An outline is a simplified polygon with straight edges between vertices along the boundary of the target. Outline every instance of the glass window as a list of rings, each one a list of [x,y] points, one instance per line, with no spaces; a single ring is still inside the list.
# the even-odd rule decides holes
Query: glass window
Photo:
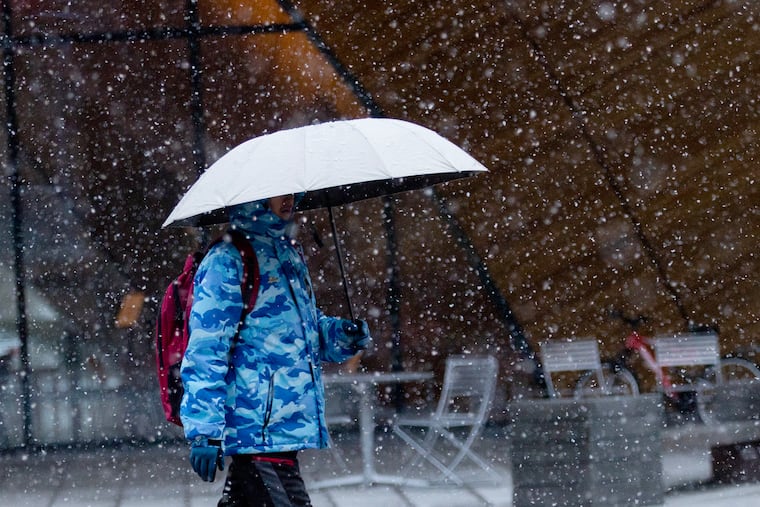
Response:
[[[75,2],[64,0],[5,0],[11,4],[13,35],[21,37],[40,36],[64,36],[111,32],[121,32],[129,30],[137,30],[184,26],[186,0],[163,0],[159,2],[147,0],[124,0],[117,2],[104,2],[100,0],[79,0]]]
[[[284,12],[276,0],[198,0],[199,12],[202,25],[207,26],[245,26],[267,24],[287,24],[293,22],[288,14]]]
[[[14,77],[13,106],[18,122],[18,155],[15,161],[21,189],[21,246],[27,304],[32,433],[36,442],[49,443],[156,437],[156,428],[167,432],[156,398],[153,328],[160,298],[167,284],[179,271],[186,255],[211,233],[188,229],[161,230],[160,226],[180,197],[204,168],[236,144],[264,132],[338,118],[367,116],[354,94],[302,30],[275,34],[200,36],[197,56],[187,39],[123,40],[57,40],[42,46],[21,41],[13,59]],[[0,325],[0,345],[6,348],[19,344],[15,313],[12,213],[8,199],[3,199],[0,277],[3,313]],[[3,437],[13,445],[23,445],[24,409],[20,375],[13,375],[0,402],[20,405],[6,410],[17,433]],[[22,367],[17,356],[2,364],[17,370]],[[64,30],[87,30],[85,24],[66,26]],[[194,77],[198,77],[199,93],[193,94]],[[10,193],[8,179],[3,180],[3,193]]]
[[[367,112],[359,104],[356,97],[303,32],[235,37],[217,37],[204,39],[202,44],[203,94],[208,134],[211,139],[208,150],[209,160],[215,160],[230,148],[255,135],[285,128],[341,118],[366,116]]]
[[[193,124],[190,110],[191,86],[185,41],[162,41],[69,45],[24,50],[16,60],[16,104],[19,126],[19,173],[22,179],[22,227],[30,326],[30,357],[35,405],[33,428],[41,441],[102,440],[106,426],[112,438],[134,433],[134,428],[111,420],[99,420],[95,415],[107,396],[124,396],[124,390],[155,390],[151,304],[147,304],[128,327],[115,325],[125,295],[147,293],[146,286],[163,280],[162,265],[173,271],[172,246],[181,252],[184,238],[174,239],[172,233],[156,238],[161,222],[176,199],[177,174],[193,174]]]

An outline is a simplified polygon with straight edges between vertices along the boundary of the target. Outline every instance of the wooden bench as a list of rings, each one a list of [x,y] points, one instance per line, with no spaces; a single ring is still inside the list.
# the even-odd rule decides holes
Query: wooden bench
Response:
[[[552,379],[552,373],[582,371],[591,371],[595,373],[600,386],[607,386],[604,377],[597,340],[592,338],[585,338],[571,341],[561,340],[555,340],[544,342],[541,347],[541,353],[542,365],[548,393],[553,398],[560,397],[563,391],[556,388]]]
[[[655,337],[652,341],[656,360],[661,368],[671,368],[712,367],[712,371],[715,376],[714,381],[716,385],[722,383],[722,378],[720,364],[720,349],[718,335],[711,333],[700,333],[698,334],[678,334],[665,337]],[[676,391],[689,391],[695,389],[693,384],[683,383],[679,384],[674,382],[672,389]]]

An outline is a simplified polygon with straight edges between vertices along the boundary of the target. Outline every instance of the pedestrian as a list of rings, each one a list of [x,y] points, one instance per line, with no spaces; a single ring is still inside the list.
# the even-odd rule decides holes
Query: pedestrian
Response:
[[[230,226],[245,233],[256,253],[261,277],[259,292],[253,309],[240,324],[243,305],[240,283],[243,267],[241,257],[233,245],[222,241],[211,248],[201,263],[196,274],[189,325],[190,335],[181,371],[185,391],[180,412],[186,438],[191,442],[190,459],[193,469],[205,481],[214,481],[217,468],[224,471],[224,456],[232,456],[219,507],[238,506],[264,507],[311,506],[300,472],[297,454],[301,449],[326,448],[329,440],[325,418],[321,362],[343,362],[369,346],[370,336],[367,323],[325,316],[317,307],[311,281],[300,246],[293,237],[293,212],[303,194],[282,196],[235,206],[230,209]]]

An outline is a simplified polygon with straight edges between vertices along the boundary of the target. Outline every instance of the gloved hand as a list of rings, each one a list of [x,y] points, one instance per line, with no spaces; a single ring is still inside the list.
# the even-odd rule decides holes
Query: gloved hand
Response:
[[[369,346],[371,341],[370,332],[367,324],[365,321],[357,319],[353,321],[349,320],[342,320],[342,328],[347,337],[348,337],[352,340],[352,344],[357,351],[362,350],[366,350]]]
[[[224,463],[223,454],[221,448],[221,442],[218,440],[210,440],[205,437],[198,437],[191,442],[190,458],[191,466],[196,473],[200,476],[203,481],[210,482],[214,482],[217,466],[220,471],[224,471]]]

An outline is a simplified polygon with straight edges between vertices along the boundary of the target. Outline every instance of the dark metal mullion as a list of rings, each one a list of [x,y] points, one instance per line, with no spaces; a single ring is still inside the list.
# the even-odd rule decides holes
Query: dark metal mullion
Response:
[[[200,176],[206,168],[206,152],[205,145],[206,127],[204,110],[202,80],[201,57],[200,41],[202,29],[196,0],[187,0],[185,19],[187,26],[185,31],[187,39],[191,90],[190,106],[191,114],[191,121],[193,128],[193,141],[192,152],[195,175]],[[201,229],[198,234],[199,244],[206,244],[209,240],[208,233],[205,229]]]
[[[374,100],[356,77],[347,69],[326,44],[314,29],[312,25],[302,17],[300,13],[289,0],[277,0],[281,7],[288,14],[295,25],[304,27],[303,29],[316,48],[321,52],[338,74],[353,91],[364,107],[367,108],[372,117],[386,117],[385,113]]]
[[[191,112],[194,135],[193,148],[192,147],[194,167],[197,175],[200,176],[206,167],[206,157],[204,140],[206,128],[204,118],[204,109],[202,89],[202,78],[200,42],[200,36],[201,30],[199,13],[197,7],[197,0],[187,0],[186,9],[186,19],[187,27],[185,31],[187,39],[190,65],[191,93]]]
[[[8,162],[10,166],[10,190],[12,231],[15,277],[15,285],[17,308],[16,324],[18,336],[21,343],[20,356],[23,372],[21,376],[22,392],[24,447],[31,447],[33,441],[31,409],[31,367],[29,359],[28,326],[26,308],[24,255],[23,246],[21,192],[18,160],[19,156],[18,123],[15,92],[16,79],[14,61],[15,48],[10,37],[12,33],[12,15],[10,1],[3,3],[2,15],[3,19],[3,58],[4,88],[6,104],[6,127],[8,151]]]
[[[521,356],[538,362],[538,357],[526,337],[519,321],[488,271],[487,265],[478,254],[469,237],[438,192],[433,189],[431,197],[438,206],[440,215],[444,217],[457,242],[465,251],[468,257],[467,265],[474,267],[488,295],[497,308],[507,327],[511,340],[511,348]]]
[[[647,235],[641,220],[630,203],[615,176],[604,154],[604,147],[595,141],[588,129],[583,113],[575,103],[555,71],[551,66],[542,48],[524,26],[517,16],[514,16],[515,21],[522,30],[524,38],[531,46],[548,79],[554,86],[569,111],[581,134],[589,146],[597,164],[603,171],[606,177],[608,186],[616,197],[623,212],[633,227],[639,241],[658,275],[661,285],[670,296],[679,314],[686,324],[690,323],[690,318],[679,293],[669,276],[663,262],[653,244]]]
[[[394,218],[395,214],[395,206],[393,198],[389,196],[383,196],[383,219],[387,240],[387,264],[390,274],[386,302],[392,331],[391,364],[391,370],[396,372],[403,371],[403,359],[404,353],[400,330],[401,326],[400,311],[401,294],[400,273],[400,268],[398,260],[398,243]],[[395,409],[400,412],[404,407],[404,387],[398,383],[394,388],[393,397]]]

